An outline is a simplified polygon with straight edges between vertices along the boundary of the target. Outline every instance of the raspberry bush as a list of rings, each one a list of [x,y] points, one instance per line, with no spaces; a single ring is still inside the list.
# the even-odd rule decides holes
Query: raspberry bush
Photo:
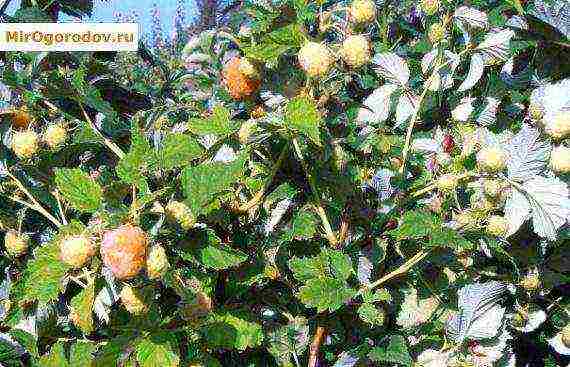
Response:
[[[4,366],[423,366],[566,366],[570,361],[569,227],[570,211],[570,92],[568,2],[482,0],[466,2],[448,0],[398,1],[245,1],[222,27],[184,36],[187,41],[151,50],[141,43],[139,53],[1,53],[0,230],[2,234],[0,305],[0,364]],[[11,22],[56,21],[61,12],[78,17],[89,13],[93,3],[39,0],[22,2],[21,9],[5,18]]]

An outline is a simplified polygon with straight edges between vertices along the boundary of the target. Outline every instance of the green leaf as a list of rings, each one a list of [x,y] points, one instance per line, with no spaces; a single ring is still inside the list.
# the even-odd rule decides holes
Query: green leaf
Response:
[[[148,186],[144,174],[150,168],[154,167],[156,161],[154,151],[145,137],[138,127],[134,123],[131,133],[131,146],[129,152],[121,159],[116,168],[117,174],[125,183],[136,185],[141,191],[146,192],[148,191]]]
[[[40,304],[45,304],[53,300],[57,299],[58,295],[64,290],[62,283],[62,279],[68,269],[67,265],[60,261],[59,256],[59,249],[57,241],[53,240],[37,249],[34,259],[29,261],[22,278],[21,288],[23,292],[22,302],[38,300]]]
[[[14,21],[18,23],[49,23],[53,21],[48,14],[38,7],[23,7],[19,9],[14,13]]]
[[[336,279],[343,280],[347,280],[353,272],[352,262],[349,256],[338,250],[327,249],[323,250],[326,254],[329,260],[329,264],[332,274]]]
[[[295,23],[279,28],[271,32],[261,39],[259,43],[243,47],[242,49],[248,58],[272,64],[276,64],[279,58],[285,53],[290,50],[301,46],[304,41],[304,37],[302,32],[297,24]]]
[[[209,245],[199,250],[199,259],[205,266],[217,270],[221,270],[235,267],[247,260],[248,256],[244,253],[231,247],[219,244],[221,245]]]
[[[247,154],[243,153],[233,161],[229,163],[216,162],[206,163],[193,167],[188,167],[182,171],[181,181],[186,203],[195,215],[198,215],[207,212],[206,206],[211,202],[216,194],[228,189],[242,176],[244,169],[244,164]]]
[[[225,312],[214,315],[211,319],[211,322],[204,326],[201,331],[208,345],[215,348],[226,348],[235,349],[243,351],[249,348],[253,348],[261,345],[263,341],[263,333],[261,325],[248,319],[247,314],[238,312],[234,313]]]
[[[449,228],[440,228],[431,232],[430,239],[427,246],[432,247],[445,247],[450,248],[456,250],[470,250],[473,248],[473,244],[458,233],[456,231]]]
[[[395,335],[391,337],[388,347],[382,348],[384,347],[376,347],[369,353],[369,357],[372,361],[377,362],[392,363],[404,366],[412,366],[413,361],[408,351],[406,341],[403,336]]]
[[[40,366],[45,367],[66,367],[70,365],[65,356],[64,345],[62,341],[59,341],[53,345],[50,350],[48,354],[42,356],[39,361]]]
[[[162,333],[153,335],[150,337],[141,338],[136,345],[136,358],[141,367],[175,367],[179,365],[180,361],[179,353],[176,349],[176,341],[172,334]]]
[[[373,326],[383,326],[385,319],[385,314],[382,309],[378,308],[374,305],[370,303],[363,303],[358,309],[357,313],[361,320]]]
[[[20,354],[17,349],[16,345],[13,344],[4,339],[0,339],[0,363],[9,367],[14,367],[21,366],[20,359]]]
[[[300,281],[307,281],[314,278],[327,276],[328,272],[328,260],[326,256],[319,256],[312,257],[300,258],[295,257],[290,260],[288,264],[295,278]]]
[[[171,133],[165,138],[163,146],[159,153],[159,162],[162,169],[168,170],[185,166],[190,164],[195,159],[199,157],[203,152],[203,150],[196,140],[190,136],[180,133]]]
[[[433,230],[441,227],[439,220],[434,216],[428,213],[416,210],[405,213],[402,219],[402,223],[395,229],[389,232],[395,236],[397,240],[410,239],[419,239],[427,236],[431,234]]]
[[[290,127],[300,132],[305,135],[317,145],[321,145],[319,128],[322,120],[316,105],[312,100],[304,96],[298,96],[289,101],[286,107],[285,118],[285,123]]]
[[[95,346],[92,342],[78,341],[72,345],[70,353],[70,366],[77,367],[91,367],[93,358],[93,353],[95,350]]]
[[[92,363],[92,367],[100,367],[117,366],[119,359],[123,354],[130,340],[128,337],[122,335],[109,340],[101,346],[93,359]]]
[[[311,212],[307,211],[303,211],[296,213],[291,225],[291,229],[286,232],[282,238],[286,241],[291,241],[294,239],[308,239],[312,238],[315,234],[317,230],[317,218]]]
[[[279,366],[290,366],[294,355],[298,356],[303,354],[309,343],[309,326],[306,319],[303,317],[295,317],[286,325],[281,326],[267,333],[267,349],[275,358]]]
[[[26,351],[32,356],[35,357],[38,357],[37,339],[35,336],[23,330],[19,329],[12,329],[9,333],[11,337],[27,350]],[[0,361],[2,361],[1,357]]]
[[[93,322],[92,309],[95,296],[95,284],[93,283],[87,287],[82,290],[79,294],[72,298],[71,302],[71,306],[73,310],[77,315],[78,327],[86,334],[90,334],[93,330]]]
[[[101,187],[83,171],[77,168],[72,169],[64,168],[60,168],[55,171],[55,181],[58,189],[66,200],[68,200],[73,207],[79,211],[91,213],[96,211],[102,207],[103,193]]]
[[[302,302],[309,307],[316,307],[318,312],[322,312],[326,310],[333,312],[339,308],[355,294],[354,290],[348,287],[346,283],[337,279],[325,277],[326,278],[317,278],[309,280],[306,284],[300,288],[299,297]]]
[[[213,108],[211,116],[204,118],[191,118],[188,124],[189,130],[195,134],[201,135],[214,134],[220,136],[225,136],[229,135],[236,130],[237,124],[232,124],[230,111],[221,105],[217,105]]]

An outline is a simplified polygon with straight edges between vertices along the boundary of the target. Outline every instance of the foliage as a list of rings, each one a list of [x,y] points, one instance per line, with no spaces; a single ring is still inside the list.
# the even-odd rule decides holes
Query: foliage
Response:
[[[140,48],[139,53],[2,52],[0,95],[0,231],[5,239],[0,248],[0,364],[10,366],[439,366],[567,365],[570,359],[570,313],[568,252],[570,241],[570,83],[567,3],[540,1],[387,1],[321,2],[283,1],[245,1],[224,26],[181,37],[186,43],[168,50]],[[56,21],[61,13],[79,17],[91,14],[92,1],[21,1],[21,9],[5,18],[11,21]],[[91,241],[99,247],[106,236],[105,247],[123,246],[117,264],[142,271],[131,278],[119,279],[85,243]],[[73,236],[66,257],[91,256],[82,268],[72,268],[61,261],[60,241]],[[47,145],[44,132],[53,124],[65,127],[65,142]],[[363,35],[370,46],[352,50],[343,42],[351,35]],[[252,88],[248,93],[229,89],[242,84]],[[24,130],[26,139],[13,139]]]

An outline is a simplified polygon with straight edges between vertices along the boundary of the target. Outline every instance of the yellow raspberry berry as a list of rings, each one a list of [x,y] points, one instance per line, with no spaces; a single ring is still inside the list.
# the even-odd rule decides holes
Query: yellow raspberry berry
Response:
[[[298,54],[298,59],[302,68],[309,76],[314,77],[323,76],[329,71],[334,59],[327,47],[323,44],[315,42],[307,42],[300,50]]]
[[[529,274],[522,279],[520,283],[520,284],[525,290],[530,291],[534,291],[538,289],[541,283],[539,275],[532,273],[534,274]]]
[[[146,303],[142,294],[139,290],[132,287],[128,285],[124,285],[122,289],[119,296],[122,303],[126,310],[130,313],[134,315],[140,315],[148,312],[148,304]]]
[[[476,227],[477,222],[473,215],[470,211],[464,211],[462,212],[454,213],[453,218],[457,223],[460,228],[467,230],[472,229]]]
[[[261,83],[259,79],[250,77],[243,73],[241,69],[242,67],[242,59],[239,57],[234,57],[228,62],[223,71],[223,81],[230,95],[236,100],[240,100],[250,96],[257,91]]]
[[[440,4],[440,0],[421,0],[420,4],[420,8],[428,15],[432,15],[436,13],[438,11]]]
[[[485,179],[483,182],[483,190],[485,194],[492,198],[497,198],[502,192],[505,188],[505,186],[500,180],[494,179]]]
[[[245,121],[240,128],[238,132],[238,137],[239,141],[243,144],[247,144],[248,143],[250,138],[257,128],[257,123],[255,120],[251,119],[246,121]]]
[[[14,230],[8,230],[5,235],[4,240],[4,244],[8,254],[14,257],[19,257],[26,253],[29,245],[29,237],[25,234],[20,233]]]
[[[454,190],[457,186],[459,181],[457,175],[453,174],[444,174],[438,179],[437,184],[438,189],[442,191],[450,191]]]
[[[21,159],[26,159],[30,158],[35,155],[38,149],[38,136],[35,132],[30,130],[19,132],[15,132],[12,139],[12,149],[17,156]]]
[[[560,111],[555,115],[550,123],[547,123],[545,129],[547,134],[556,139],[561,139],[570,136],[570,111]]]
[[[553,171],[560,173],[570,173],[570,148],[563,146],[558,146],[553,148],[550,158],[550,166]]]
[[[367,63],[370,59],[370,47],[368,39],[364,36],[360,35],[352,35],[345,39],[342,45],[341,52],[343,60],[351,67],[356,68],[361,66]]]
[[[428,33],[428,37],[431,43],[435,44],[443,40],[445,36],[445,29],[443,25],[439,23],[436,23],[431,25]]]
[[[491,235],[499,237],[503,237],[507,234],[509,226],[507,219],[501,216],[494,215],[489,217],[486,228],[486,232]]]
[[[368,23],[373,21],[376,15],[376,6],[373,0],[354,0],[350,6],[349,10],[349,14],[352,20],[357,23]]]
[[[170,201],[165,209],[168,217],[175,222],[179,224],[182,228],[186,230],[192,228],[196,222],[196,219],[191,210],[187,205],[182,202],[176,201]]]
[[[563,343],[566,347],[570,348],[570,324],[568,324],[562,329],[561,334],[561,339]]]
[[[481,149],[477,155],[477,161],[482,170],[493,173],[502,171],[506,168],[507,156],[504,150],[498,147],[487,147],[482,149]]]
[[[544,114],[544,110],[542,106],[538,104],[532,102],[529,106],[529,114],[532,119],[536,121],[540,121],[543,118]]]
[[[81,235],[76,235],[64,239],[59,243],[61,261],[74,268],[80,268],[86,264],[95,254],[96,250],[96,246],[88,237]]]
[[[256,68],[249,60],[245,58],[241,58],[240,60],[239,71],[246,76],[250,78],[257,78],[258,74]]]
[[[63,124],[58,123],[58,124],[50,124],[44,133],[43,137],[43,141],[52,149],[58,148],[64,143],[67,138],[67,130]]]
[[[138,227],[130,225],[123,225],[115,229],[105,232],[101,244],[101,254],[103,262],[111,271],[116,278],[121,279],[126,279],[135,277],[142,269],[146,261],[147,243],[146,235],[142,229]]]
[[[154,245],[150,250],[148,255],[146,264],[148,277],[151,279],[157,279],[162,277],[170,266],[165,249],[159,245]]]

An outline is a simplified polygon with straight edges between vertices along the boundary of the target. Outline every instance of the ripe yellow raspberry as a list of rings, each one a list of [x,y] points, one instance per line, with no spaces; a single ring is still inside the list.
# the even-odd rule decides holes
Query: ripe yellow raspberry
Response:
[[[246,121],[245,121],[240,128],[238,132],[238,137],[239,141],[243,144],[247,144],[248,143],[250,138],[257,128],[257,123],[255,120],[251,119]]]
[[[445,30],[444,26],[440,23],[435,23],[431,25],[428,33],[428,37],[431,43],[435,44],[443,40],[445,36]]]
[[[67,138],[67,131],[64,124],[59,123],[57,124],[52,124],[48,126],[43,135],[43,141],[52,149],[58,148],[64,143]]]
[[[506,167],[507,156],[504,150],[498,147],[488,147],[481,149],[477,155],[477,161],[481,169],[485,171],[493,173],[495,172],[499,172],[505,169]]]
[[[128,285],[124,285],[122,289],[119,296],[122,303],[126,310],[130,313],[134,315],[139,315],[143,314],[147,312],[149,308],[147,303],[145,302],[143,294],[139,290],[132,287]]]
[[[255,93],[261,84],[259,79],[250,77],[242,72],[242,59],[239,57],[233,57],[226,65],[223,71],[223,81],[229,93],[234,99],[239,100],[245,99]]]
[[[17,156],[21,159],[27,159],[32,157],[37,152],[38,148],[38,135],[34,131],[30,130],[25,130],[27,131],[15,132],[12,138],[12,149]]]
[[[176,201],[170,201],[165,209],[168,217],[173,221],[179,224],[182,228],[186,230],[192,228],[196,222],[196,219],[191,210],[187,205],[182,202]]]
[[[126,279],[134,277],[140,272],[146,262],[147,240],[146,235],[143,230],[138,227],[130,225],[123,225],[113,230],[110,230],[104,233],[101,245],[101,254],[103,262],[112,272],[117,279]]]
[[[570,111],[560,111],[554,115],[552,121],[546,124],[545,129],[547,134],[556,139],[561,139],[570,136]]]
[[[453,218],[461,229],[468,230],[475,228],[477,224],[477,220],[474,218],[473,214],[469,211],[462,211],[464,212],[460,212],[454,213]]]
[[[438,189],[442,191],[450,191],[454,190],[457,186],[459,180],[458,179],[457,175],[453,174],[444,174],[438,179],[437,184]]]
[[[525,290],[530,291],[534,291],[538,289],[541,283],[540,278],[538,274],[532,273],[534,274],[529,274],[522,279],[520,283],[520,284]]]
[[[150,250],[148,255],[146,264],[148,277],[151,279],[156,279],[161,278],[169,267],[170,266],[165,249],[159,245],[154,245]]]
[[[570,348],[570,324],[568,324],[562,329],[561,334],[561,339],[564,345],[568,348]]]
[[[507,234],[509,225],[507,219],[501,216],[494,215],[489,217],[487,223],[486,232],[491,235],[499,237],[503,237]]]
[[[553,171],[560,173],[570,173],[570,148],[563,146],[558,146],[553,148],[550,159],[550,165]]]
[[[86,264],[95,254],[96,250],[95,244],[87,237],[83,235],[76,235],[64,239],[59,243],[60,253],[60,259],[65,263],[74,268],[80,268]]]
[[[9,255],[14,256],[12,257],[17,257],[21,256],[26,253],[29,245],[29,236],[25,234],[20,233],[14,230],[8,230],[5,235],[4,240],[4,245]]]
[[[298,59],[300,64],[303,69],[309,76],[314,77],[323,76],[329,71],[334,59],[327,47],[323,44],[315,42],[307,42],[300,50],[298,54]]]
[[[356,68],[364,65],[369,62],[370,58],[370,47],[368,39],[362,35],[353,35],[346,38],[342,44],[341,52],[343,60],[351,67]]]
[[[256,68],[249,60],[245,58],[241,58],[240,60],[239,71],[246,76],[250,78],[257,78],[258,76],[258,72]]]
[[[438,11],[440,4],[440,0],[421,0],[420,4],[420,8],[428,15],[432,15],[436,13]]]
[[[496,179],[485,179],[483,182],[483,190],[485,194],[492,198],[497,198],[502,192],[505,188],[505,184],[501,181]]]
[[[354,0],[350,6],[349,10],[349,14],[352,20],[357,23],[368,23],[373,21],[376,15],[376,6],[373,0]]]
[[[536,103],[531,103],[529,106],[529,114],[532,119],[536,121],[539,121],[543,118],[544,114],[544,108],[540,105]]]

